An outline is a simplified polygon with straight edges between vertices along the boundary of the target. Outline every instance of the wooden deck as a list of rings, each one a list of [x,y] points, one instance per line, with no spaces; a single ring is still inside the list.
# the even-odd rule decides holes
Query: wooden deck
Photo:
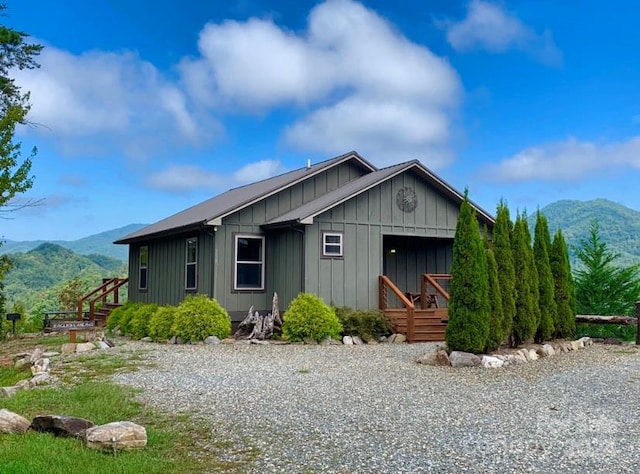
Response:
[[[423,274],[421,278],[421,293],[416,295],[404,293],[387,277],[382,274],[379,278],[379,306],[391,323],[393,331],[397,333],[406,334],[408,342],[437,342],[445,340],[445,334],[448,317],[448,306],[449,294],[436,281],[437,279],[450,280],[450,275],[431,275]]]

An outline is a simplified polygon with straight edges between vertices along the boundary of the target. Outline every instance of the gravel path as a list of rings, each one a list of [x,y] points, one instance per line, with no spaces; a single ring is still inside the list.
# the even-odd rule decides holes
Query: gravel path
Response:
[[[233,441],[235,448],[253,447],[259,450],[252,472],[325,472],[348,473],[385,472],[514,472],[640,472],[640,419],[637,410],[640,387],[640,353],[635,346],[592,346],[584,350],[502,369],[458,369],[424,366],[412,362],[435,346],[430,344],[361,346],[261,346],[257,345],[175,346],[127,342],[126,349],[144,348],[156,367],[116,376],[117,382],[143,388],[142,399],[157,408],[170,412],[187,411],[210,420],[213,438]]]

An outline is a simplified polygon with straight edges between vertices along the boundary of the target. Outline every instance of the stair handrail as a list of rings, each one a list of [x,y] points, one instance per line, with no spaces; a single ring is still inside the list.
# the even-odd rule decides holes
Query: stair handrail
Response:
[[[387,288],[391,290],[405,307],[407,310],[407,341],[413,341],[414,324],[414,318],[415,306],[413,302],[409,300],[401,290],[385,275],[379,275],[379,306],[382,311],[388,309]]]
[[[84,313],[84,303],[89,302],[89,320],[95,320],[95,303],[97,300],[104,299],[110,294],[114,294],[114,302],[118,303],[117,290],[128,282],[129,278],[122,278],[117,277],[103,280],[103,284],[89,293],[85,295],[78,300],[77,315],[77,319],[81,320]],[[114,284],[115,285],[109,289],[110,284]]]
[[[427,285],[431,285],[435,290],[437,294],[440,294],[449,304],[450,298],[449,293],[436,281],[437,279],[446,280],[451,280],[452,276],[449,274],[429,274],[425,273],[421,275],[421,302],[427,302]]]

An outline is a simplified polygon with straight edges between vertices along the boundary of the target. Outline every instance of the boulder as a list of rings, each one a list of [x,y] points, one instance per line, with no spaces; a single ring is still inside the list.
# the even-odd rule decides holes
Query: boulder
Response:
[[[395,343],[402,343],[406,342],[406,336],[403,334],[395,334],[395,337],[394,337],[392,342]]]
[[[108,349],[112,347],[107,342],[100,340],[102,341],[98,341],[95,343],[98,349]]]
[[[580,338],[579,341],[582,341],[584,347],[589,346],[591,346],[593,343],[592,339],[589,337],[585,336]]]
[[[518,351],[512,354],[508,354],[505,356],[505,360],[511,364],[517,364],[526,363],[527,361],[526,357],[525,357],[521,351]]]
[[[577,351],[580,349],[581,349],[585,346],[584,345],[583,341],[579,340],[574,340],[576,341],[571,341],[570,344],[572,348],[572,350]]]
[[[350,336],[347,335],[342,338],[343,345],[353,345],[354,343],[353,338]]]
[[[209,336],[204,340],[205,344],[210,345],[217,345],[221,343],[221,340],[216,336]]]
[[[21,380],[14,385],[15,388],[20,390],[23,389],[27,389],[32,388],[32,384],[31,384],[30,380]]]
[[[77,344],[75,343],[66,343],[62,345],[61,349],[61,353],[64,354],[71,354],[75,353]]]
[[[549,344],[544,344],[536,350],[537,354],[541,357],[550,357],[555,355],[555,351],[553,347]]]
[[[360,337],[358,336],[352,336],[352,338],[354,345],[364,345],[364,343]]]
[[[327,337],[321,341],[320,344],[321,345],[339,345],[343,344],[341,342],[331,338],[332,337]]]
[[[452,367],[470,367],[477,366],[481,364],[481,359],[477,355],[470,353],[459,351],[454,351],[449,355],[449,359]]]
[[[85,443],[88,448],[113,452],[119,450],[130,450],[144,447],[147,443],[147,435],[144,427],[129,421],[119,421],[89,428],[85,432],[84,437]]]
[[[26,432],[28,429],[30,424],[28,420],[20,415],[12,412],[6,409],[0,409],[0,433],[11,434],[17,434]]]
[[[481,359],[481,365],[486,368],[499,368],[503,366],[504,365],[504,361],[497,357],[493,356],[483,355]]]
[[[96,348],[94,344],[91,342],[86,342],[84,343],[78,343],[76,346],[76,353],[80,353],[92,351]]]
[[[32,364],[39,360],[42,356],[45,350],[41,347],[36,347],[30,357],[30,361]]]
[[[50,368],[50,360],[44,357],[39,359],[32,365],[31,369],[32,375],[35,375],[49,372]]]
[[[16,394],[18,390],[19,389],[14,386],[12,387],[0,387],[0,399],[3,398],[10,398],[16,395]]]
[[[43,373],[40,373],[35,375],[28,381],[31,388],[32,387],[49,383],[53,378],[48,371]]]
[[[449,359],[449,357],[446,351],[441,349],[435,351],[426,353],[426,354],[416,359],[416,362],[421,364],[435,366],[447,366],[451,365]]]
[[[60,415],[41,415],[34,418],[31,423],[30,428],[36,431],[52,433],[56,436],[65,437],[82,437],[86,429],[96,426],[89,420],[75,417]]]
[[[30,362],[29,358],[25,357],[26,358],[20,358],[15,361],[14,366],[17,370],[18,369],[25,366],[30,364]]]
[[[236,340],[233,338],[226,338],[221,341],[221,344],[235,344]]]

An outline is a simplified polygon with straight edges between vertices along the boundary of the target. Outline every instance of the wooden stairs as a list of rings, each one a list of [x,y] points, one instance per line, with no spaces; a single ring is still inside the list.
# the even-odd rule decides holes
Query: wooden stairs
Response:
[[[120,300],[120,289],[128,282],[128,278],[117,278],[103,279],[103,284],[78,300],[77,311],[78,319],[82,319],[85,312],[85,307],[88,303],[89,308],[88,313],[89,320],[94,321],[97,327],[105,327],[109,314],[121,305]]]

